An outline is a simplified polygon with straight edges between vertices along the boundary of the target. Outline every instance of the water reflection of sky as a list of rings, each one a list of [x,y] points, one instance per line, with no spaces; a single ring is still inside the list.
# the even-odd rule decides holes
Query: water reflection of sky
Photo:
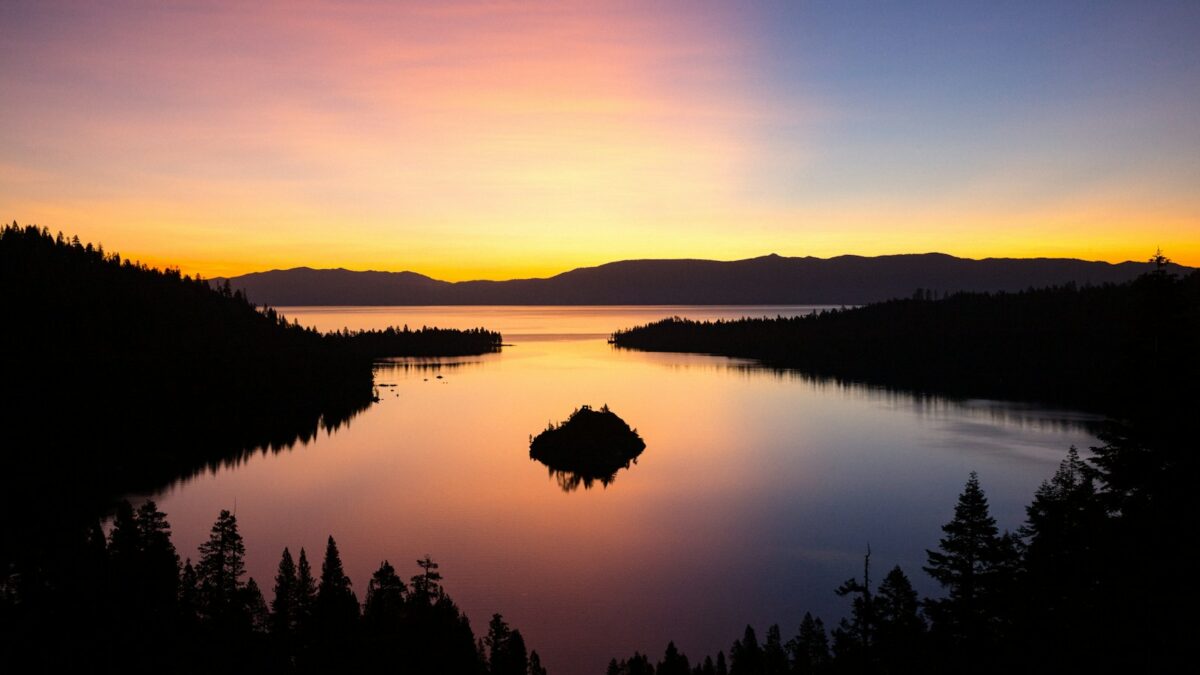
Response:
[[[609,657],[638,650],[659,654],[670,639],[692,655],[725,649],[746,623],[780,623],[791,634],[807,610],[834,622],[846,609],[832,588],[861,569],[861,555],[870,544],[878,577],[900,563],[923,592],[936,590],[920,571],[925,549],[935,545],[969,472],[977,469],[1002,527],[1019,526],[1025,504],[1073,443],[1085,448],[1092,441],[1086,416],[986,401],[955,402],[811,379],[714,357],[616,351],[599,337],[547,340],[508,338],[509,333],[595,335],[677,313],[703,318],[757,315],[761,308],[326,308],[286,312],[319,328],[437,325],[499,328],[513,345],[497,355],[441,360],[400,360],[380,366],[381,401],[340,429],[301,447],[192,480],[160,496],[182,554],[192,556],[219,509],[235,506],[248,546],[248,570],[268,588],[282,547],[305,547],[318,560],[326,534],[335,535],[361,600],[370,574],[384,557],[410,575],[417,558],[428,553],[441,563],[448,589],[482,631],[492,612],[503,612],[556,674],[601,673]],[[528,458],[528,437],[585,403],[609,405],[642,434],[648,448],[611,486],[564,493],[542,465]]]

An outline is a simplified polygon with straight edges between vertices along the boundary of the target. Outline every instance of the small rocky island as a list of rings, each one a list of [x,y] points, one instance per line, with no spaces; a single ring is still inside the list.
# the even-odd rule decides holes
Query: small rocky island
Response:
[[[563,491],[572,491],[582,485],[587,489],[598,479],[605,487],[613,481],[617,472],[630,466],[644,450],[645,444],[637,432],[605,405],[597,411],[585,404],[574,411],[567,420],[557,425],[551,423],[543,432],[531,438],[530,457],[546,465],[557,479]]]

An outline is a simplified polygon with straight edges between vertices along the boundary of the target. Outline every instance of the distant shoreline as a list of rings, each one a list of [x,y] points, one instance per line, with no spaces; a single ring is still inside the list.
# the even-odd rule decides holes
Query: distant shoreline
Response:
[[[267,271],[209,281],[216,286],[227,282],[254,303],[276,307],[489,306],[805,306],[809,305],[852,306],[911,296],[915,291],[941,296],[958,292],[1018,291],[1034,287],[1099,285],[1123,283],[1151,270],[1150,262],[1107,263],[1070,259],[967,259],[933,253],[872,257],[844,256],[826,259],[771,256],[729,262],[705,260],[632,260],[573,270],[547,278],[450,282],[411,272],[389,272],[299,268]],[[1172,264],[1170,272],[1187,273],[1192,269]]]

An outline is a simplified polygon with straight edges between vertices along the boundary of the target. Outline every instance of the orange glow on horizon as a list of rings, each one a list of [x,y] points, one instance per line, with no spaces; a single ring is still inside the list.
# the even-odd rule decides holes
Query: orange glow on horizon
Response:
[[[1114,262],[1146,259],[1159,246],[1180,264],[1200,266],[1200,197],[1188,179],[1195,162],[1147,145],[1141,162],[1076,180],[1092,149],[1086,134],[1054,145],[1081,125],[1070,115],[1049,118],[1015,150],[1002,132],[984,152],[964,153],[949,140],[944,148],[867,146],[867,162],[845,159],[865,152],[851,132],[891,118],[871,118],[812,77],[797,53],[773,60],[763,42],[770,21],[739,5],[497,1],[471,0],[433,4],[205,3],[180,7],[73,8],[67,18],[50,8],[0,46],[0,85],[10,96],[0,123],[0,217],[77,235],[135,259],[209,277],[293,267],[408,270],[447,280],[544,277],[579,267],[640,258],[742,259],[774,252],[786,256],[873,255],[937,251],[964,257],[1074,257]],[[1125,126],[1145,126],[1140,110],[1105,112]],[[1154,109],[1148,119],[1175,119]]]

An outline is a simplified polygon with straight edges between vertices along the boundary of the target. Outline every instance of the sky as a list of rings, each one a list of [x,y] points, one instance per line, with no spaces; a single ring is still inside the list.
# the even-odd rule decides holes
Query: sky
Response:
[[[290,0],[283,2],[75,2],[6,0],[0,4],[0,219],[71,233],[145,262],[211,277],[298,266],[415,271],[448,280],[545,276],[581,266],[634,258],[738,259],[768,254],[821,257],[938,251],[966,257],[1072,257],[1112,261],[1148,259],[1158,246],[1178,263],[1200,263],[1200,2],[791,2],[450,0],[436,3]]]

